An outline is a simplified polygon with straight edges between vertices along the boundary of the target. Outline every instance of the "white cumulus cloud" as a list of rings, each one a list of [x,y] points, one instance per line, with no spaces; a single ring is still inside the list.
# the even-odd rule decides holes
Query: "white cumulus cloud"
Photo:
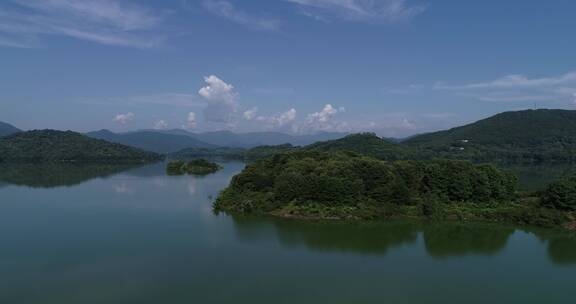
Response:
[[[297,111],[293,108],[292,108],[285,112],[284,112],[277,116],[273,117],[273,120],[275,124],[279,126],[283,126],[294,121],[296,119]]]
[[[198,93],[206,100],[207,104],[206,108],[204,110],[204,116],[207,121],[221,123],[231,123],[237,110],[239,104],[238,99],[238,95],[234,88],[234,86],[225,82],[221,79],[214,75],[212,75],[204,78],[207,85],[201,88]]]
[[[128,113],[122,114],[118,114],[114,117],[113,121],[114,121],[123,125],[124,125],[133,120],[134,120],[135,116],[133,113],[129,112]]]
[[[266,124],[270,128],[274,128],[283,127],[290,124],[296,120],[297,114],[296,109],[292,108],[286,111],[275,115],[267,116],[259,116],[255,118],[258,121]]]
[[[345,107],[340,107],[336,108],[330,104],[326,104],[321,111],[308,114],[305,123],[300,124],[296,126],[297,132],[304,133],[310,132],[325,131],[330,131],[345,132],[349,131],[350,127],[347,122],[340,121],[333,119],[339,114],[345,112]]]
[[[308,115],[308,118],[309,122],[313,123],[315,122],[324,123],[328,122],[335,116],[339,113],[343,112],[346,110],[342,107],[338,108],[339,109],[335,108],[330,104],[326,104],[324,108],[319,112],[312,113]]]

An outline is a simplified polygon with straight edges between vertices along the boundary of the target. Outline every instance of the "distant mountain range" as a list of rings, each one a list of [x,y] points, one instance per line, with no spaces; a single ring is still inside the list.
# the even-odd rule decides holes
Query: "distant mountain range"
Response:
[[[309,135],[293,135],[277,132],[261,132],[239,133],[235,133],[228,131],[218,131],[216,132],[210,132],[195,134],[191,135],[202,141],[219,146],[227,147],[250,148],[267,145],[275,145],[290,144],[296,146],[302,146],[314,143],[319,141],[323,141],[341,138],[348,134],[344,133],[323,132]]]
[[[193,133],[182,129],[164,130],[143,130],[120,133],[116,133],[105,129],[89,132],[85,134],[89,137],[103,140],[157,153],[165,154],[172,153],[185,149],[194,149],[211,150],[219,147],[248,149],[260,146],[270,146],[286,144],[290,144],[296,146],[302,146],[321,141],[331,140],[344,137],[346,133],[325,132],[309,135],[293,135],[277,132],[262,132],[236,133],[229,131],[221,131],[198,133]],[[0,122],[0,137],[22,132],[21,130],[7,123]]]
[[[21,132],[21,130],[17,128],[10,124],[3,122],[0,121],[0,137],[6,136],[9,135],[16,133]]]
[[[153,152],[165,154],[188,148],[214,148],[217,146],[199,140],[187,135],[182,135],[149,131],[141,131],[125,133],[114,133],[108,130],[102,130],[86,133],[86,135],[93,138],[105,140],[110,142],[117,143]]]
[[[340,138],[347,134],[341,133],[329,133],[325,132],[312,135],[292,135],[276,132],[266,132],[236,133],[228,131],[222,131],[199,133],[193,133],[180,129],[172,130],[145,130],[123,133],[114,133],[108,130],[103,130],[86,133],[90,137],[96,138],[131,146],[159,153],[173,153],[187,148],[198,149],[210,149],[218,147],[239,148],[251,148],[266,145],[270,145],[291,144],[297,146],[310,144],[314,142]]]
[[[351,151],[384,159],[424,159],[441,158],[464,159],[479,161],[500,161],[525,162],[556,161],[560,162],[576,161],[576,110],[550,110],[542,109],[499,113],[491,117],[466,125],[448,130],[418,135],[399,141],[379,137],[372,133],[367,133],[347,135],[342,133],[321,133],[313,135],[292,135],[274,132],[235,133],[228,131],[193,133],[182,130],[146,130],[124,133],[116,133],[106,130],[87,133],[90,137],[163,154],[190,155],[265,155],[279,151],[289,151],[299,148],[317,151]],[[0,124],[1,134],[19,132],[16,127],[6,124]],[[39,147],[39,143],[29,142],[23,152],[28,154]],[[56,146],[62,154],[67,152]],[[54,143],[43,141],[48,145]],[[174,153],[180,150],[184,153]]]
[[[440,158],[471,160],[481,162],[531,163],[536,162],[576,162],[576,111],[566,110],[528,110],[502,113],[474,123],[448,130],[413,136],[401,142],[379,137],[373,133],[352,134],[335,140],[321,141],[302,147],[296,147],[281,145],[260,147],[241,151],[219,149],[215,155],[240,158],[259,158],[281,152],[301,150],[328,152],[349,151],[385,160],[414,159],[426,160]],[[187,157],[201,155],[210,155],[211,151],[201,151],[188,149],[172,155],[174,157]]]

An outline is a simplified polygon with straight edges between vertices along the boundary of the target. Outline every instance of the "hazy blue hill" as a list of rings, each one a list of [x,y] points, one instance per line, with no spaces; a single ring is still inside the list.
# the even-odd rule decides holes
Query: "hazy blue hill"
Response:
[[[260,146],[273,146],[286,144],[290,144],[296,146],[301,146],[311,144],[320,141],[331,140],[341,138],[347,135],[346,133],[328,132],[322,132],[314,134],[304,135],[295,135],[278,132],[259,132],[237,133],[227,130],[197,133],[193,133],[182,129],[173,129],[169,130],[142,130],[125,134],[129,134],[145,132],[160,134],[184,136],[190,137],[207,144],[220,147],[241,148],[249,149]],[[193,146],[185,148],[211,148],[205,147]]]
[[[150,130],[150,132],[178,135],[185,135],[194,138],[203,142],[222,147],[243,148],[253,148],[259,146],[271,146],[287,144],[298,146],[306,145],[321,141],[330,140],[344,137],[347,134],[343,133],[321,132],[316,134],[306,135],[294,135],[278,132],[260,132],[238,133],[227,131],[219,131],[199,133],[193,133],[178,129],[172,130]]]
[[[241,148],[219,147],[214,148],[188,148],[169,154],[168,157],[174,159],[182,159],[205,158],[214,158],[214,157],[230,159],[243,159],[247,149]]]
[[[267,157],[274,154],[294,151],[300,149],[300,147],[296,147],[289,144],[284,144],[282,145],[268,145],[258,146],[250,149],[240,148],[221,147],[210,149],[187,148],[169,155],[170,158],[177,159],[207,158],[217,157],[231,159],[240,159],[253,160]]]
[[[158,153],[170,153],[189,148],[214,148],[215,146],[186,135],[180,135],[165,133],[150,131],[139,131],[127,133],[114,133],[108,130],[102,130],[98,131],[90,132],[86,134],[91,137],[138,148]]]
[[[232,147],[242,147],[244,148],[251,144],[241,140],[239,135],[230,131],[213,131],[215,132],[195,133],[191,133],[191,137],[192,136],[200,140],[217,146]]]
[[[416,147],[424,154],[429,153],[441,156],[459,156],[463,158],[504,159],[532,159],[537,161],[554,160],[560,161],[569,160],[574,160],[574,154],[576,150],[576,111],[566,110],[550,110],[543,109],[501,113],[471,124],[447,130],[415,136],[402,143],[412,147]]]
[[[295,146],[289,143],[274,145],[261,145],[251,148],[230,148],[202,149],[185,149],[171,154],[170,157],[178,159],[185,159],[197,157],[209,157],[213,156],[240,159],[257,159],[264,158],[279,153],[298,151],[340,152],[343,151],[348,151],[383,159],[404,159],[409,158],[413,155],[410,149],[408,148],[379,137],[373,133],[361,133],[348,135],[342,138],[324,141],[319,141],[309,145],[303,146]]]
[[[0,137],[6,136],[9,135],[16,133],[21,132],[21,130],[17,128],[10,124],[3,122],[0,121]]]
[[[318,142],[305,147],[303,149],[315,151],[328,152],[349,151],[382,159],[400,159],[409,158],[411,155],[410,149],[382,138],[373,133],[359,133],[357,134],[352,134],[340,139]]]
[[[155,153],[145,151],[135,148],[102,140],[91,138],[82,134],[70,131],[42,130],[35,130],[15,134],[0,138],[0,160],[6,162],[144,162],[158,160],[162,157]]]
[[[195,134],[186,130],[182,129],[172,129],[164,130],[148,129],[144,129],[142,130],[138,130],[141,131],[152,132],[164,134],[179,135],[183,135],[191,137],[193,137],[196,135]]]

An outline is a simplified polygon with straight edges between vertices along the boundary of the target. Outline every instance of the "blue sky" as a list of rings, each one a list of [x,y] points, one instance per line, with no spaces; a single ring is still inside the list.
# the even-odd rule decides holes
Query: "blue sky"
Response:
[[[271,130],[295,133],[311,133],[321,131],[374,131],[385,136],[403,136],[450,127],[477,120],[502,111],[532,108],[558,108],[573,109],[576,105],[576,44],[574,40],[576,0],[495,0],[473,1],[449,0],[169,0],[165,1],[93,0],[7,0],[0,3],[0,119],[25,129],[50,128],[84,131],[106,128],[118,131],[153,128],[184,128],[194,132],[227,129],[239,132]]]

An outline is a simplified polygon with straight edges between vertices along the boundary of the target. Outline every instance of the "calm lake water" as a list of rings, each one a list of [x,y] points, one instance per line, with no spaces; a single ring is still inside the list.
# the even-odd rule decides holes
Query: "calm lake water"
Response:
[[[156,303],[476,303],[574,303],[576,296],[576,238],[560,232],[484,224],[430,224],[406,222],[380,223],[307,222],[269,218],[235,217],[212,213],[211,202],[245,164],[230,162],[224,164],[224,171],[204,177],[183,176],[175,177],[165,176],[163,163],[136,168],[106,166],[32,166],[0,167],[0,303]]]

